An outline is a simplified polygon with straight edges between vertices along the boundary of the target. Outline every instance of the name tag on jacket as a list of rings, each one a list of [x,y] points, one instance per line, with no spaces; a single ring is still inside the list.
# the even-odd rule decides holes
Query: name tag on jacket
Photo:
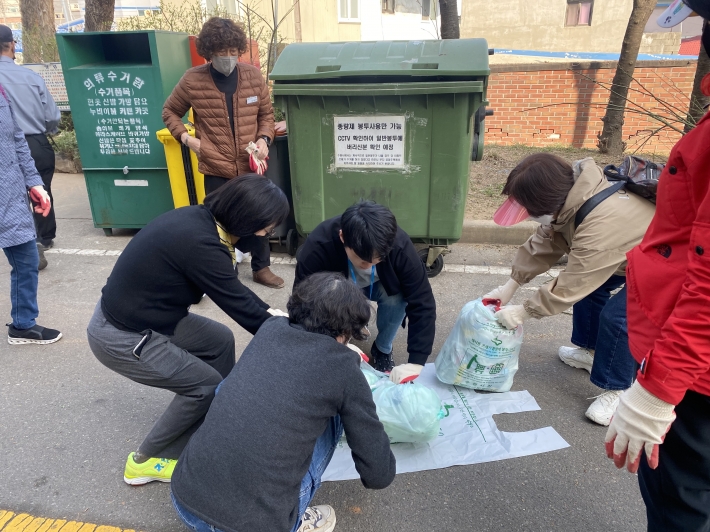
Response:
[[[251,96],[247,98],[246,103],[249,104],[257,103],[258,101],[258,96]]]

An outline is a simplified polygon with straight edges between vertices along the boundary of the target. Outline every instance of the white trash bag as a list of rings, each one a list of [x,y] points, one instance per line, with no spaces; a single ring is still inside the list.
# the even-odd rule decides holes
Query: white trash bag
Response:
[[[394,384],[385,373],[378,372],[363,360],[361,364],[361,369],[371,388],[379,419],[382,423],[391,443],[421,443],[430,441],[438,436],[440,428],[440,421],[445,415],[439,396],[434,390],[415,382],[403,384]]]
[[[494,315],[496,308],[493,304],[485,305],[480,298],[465,304],[450,334],[435,361],[436,375],[441,382],[478,390],[501,392],[508,392],[512,385],[514,376],[518,369],[519,353],[523,338],[523,329],[522,325],[513,330],[507,329],[497,321]]]

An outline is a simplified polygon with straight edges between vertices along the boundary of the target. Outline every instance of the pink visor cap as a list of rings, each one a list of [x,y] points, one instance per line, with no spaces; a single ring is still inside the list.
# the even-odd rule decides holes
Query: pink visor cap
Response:
[[[521,222],[529,218],[528,212],[525,208],[510,197],[509,197],[496,211],[493,217],[495,223],[501,226],[511,226]]]

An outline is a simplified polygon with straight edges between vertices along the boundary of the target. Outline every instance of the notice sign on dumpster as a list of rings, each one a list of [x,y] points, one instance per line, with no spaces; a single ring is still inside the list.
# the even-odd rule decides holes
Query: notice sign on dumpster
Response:
[[[405,130],[405,116],[382,115],[376,116],[334,116],[335,154],[335,166],[339,168],[403,168],[405,164],[404,152]]]
[[[151,103],[148,96],[151,92],[148,88],[144,88],[145,80],[138,76],[118,69],[103,69],[92,74],[84,80],[87,110],[93,121],[92,127],[97,141],[97,149],[103,155],[127,155],[138,156],[151,154],[150,138],[155,137],[151,133],[148,116]]]

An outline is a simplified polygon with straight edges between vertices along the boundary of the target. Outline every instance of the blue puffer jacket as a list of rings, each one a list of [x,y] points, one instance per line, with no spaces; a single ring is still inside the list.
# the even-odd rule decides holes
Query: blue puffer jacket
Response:
[[[4,90],[0,84],[0,248],[4,248],[19,245],[27,242],[36,238],[34,223],[27,196],[27,191],[34,186],[43,185],[32,158],[23,132],[18,125]]]

